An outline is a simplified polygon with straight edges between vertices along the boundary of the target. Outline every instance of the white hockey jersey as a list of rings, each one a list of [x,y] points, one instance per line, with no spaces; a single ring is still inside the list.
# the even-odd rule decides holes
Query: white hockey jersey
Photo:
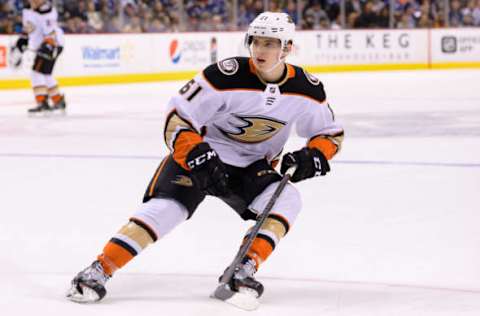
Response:
[[[170,101],[169,106],[170,113],[165,126],[165,140],[177,163],[185,167],[184,160],[190,149],[198,142],[205,141],[217,152],[222,161],[233,166],[244,167],[260,159],[274,160],[279,156],[294,126],[299,136],[304,137],[311,142],[316,139],[321,151],[330,159],[339,149],[343,138],[343,129],[335,120],[334,114],[326,100],[326,96],[321,82],[301,68],[288,64],[281,80],[275,83],[264,82],[256,73],[255,67],[250,58],[236,57],[221,61],[208,67],[185,85]]]
[[[50,4],[46,4],[35,10],[29,9],[24,9],[22,13],[23,23],[23,28],[26,33],[28,33],[29,41],[28,49],[36,51],[40,46],[46,37],[50,36],[54,39],[58,46],[64,46],[65,43],[63,30],[58,25],[58,14],[55,8]]]

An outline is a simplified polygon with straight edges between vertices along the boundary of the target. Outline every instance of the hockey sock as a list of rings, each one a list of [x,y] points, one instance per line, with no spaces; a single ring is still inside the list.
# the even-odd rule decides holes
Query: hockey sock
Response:
[[[63,97],[59,94],[57,94],[52,96],[51,97],[52,102],[53,100],[53,104],[57,104],[62,98]]]
[[[121,268],[125,265],[150,244],[156,241],[157,237],[149,227],[143,223],[135,219],[131,219],[129,223],[122,227],[118,232],[105,246],[102,253],[97,258],[100,262],[106,273],[111,276],[116,270]]]
[[[35,95],[35,99],[37,103],[37,104],[41,104],[45,101],[47,100],[47,95],[43,95],[44,94],[40,95]]]
[[[254,260],[256,264],[256,268],[258,271],[260,264],[264,262],[269,256],[273,251],[280,240],[282,238],[285,236],[289,229],[289,224],[287,220],[281,216],[276,214],[270,214],[265,221],[261,227],[248,252],[247,251],[247,256]]]
[[[50,97],[53,102],[53,104],[57,104],[62,98],[62,96],[59,91],[58,86],[54,86],[49,88],[48,89],[48,93]]]
[[[38,86],[34,86],[33,88],[33,92],[37,104],[40,104],[46,101],[48,97],[48,91],[46,86],[40,85]]]

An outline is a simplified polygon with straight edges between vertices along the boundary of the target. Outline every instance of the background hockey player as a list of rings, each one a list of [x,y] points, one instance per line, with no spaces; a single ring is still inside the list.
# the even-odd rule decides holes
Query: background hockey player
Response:
[[[142,205],[106,245],[96,260],[73,279],[72,286],[67,295],[71,300],[79,302],[93,302],[101,299],[106,295],[105,284],[110,277],[148,246],[167,234],[179,224],[191,218],[207,194],[221,199],[245,220],[254,220],[264,208],[282,177],[274,168],[294,125],[299,136],[306,138],[305,147],[283,155],[280,171],[281,175],[292,165],[298,166],[290,181],[296,182],[317,176],[324,176],[330,171],[329,160],[339,151],[343,138],[343,129],[337,122],[326,98],[322,83],[301,68],[286,63],[285,59],[291,51],[296,27],[287,14],[266,12],[261,14],[250,24],[245,41],[251,57],[233,57],[211,65],[180,89],[179,93],[170,100],[164,132],[165,142],[171,152],[160,164],[145,192]],[[260,297],[264,286],[253,276],[291,228],[301,208],[300,194],[293,184],[288,184],[278,198],[272,211],[260,229],[249,250],[229,284],[234,292]]]
[[[63,49],[64,43],[64,37],[63,30],[57,25],[58,14],[56,10],[50,2],[46,0],[29,0],[30,8],[23,9],[23,32],[16,44],[16,49],[23,53],[28,49],[35,52],[35,56],[31,74],[31,82],[36,102],[36,106],[28,110],[29,113],[37,113],[45,111],[58,110],[65,110],[66,105],[64,96],[60,93],[57,81],[53,78],[52,73],[57,59]],[[52,103],[49,105],[49,97]]]

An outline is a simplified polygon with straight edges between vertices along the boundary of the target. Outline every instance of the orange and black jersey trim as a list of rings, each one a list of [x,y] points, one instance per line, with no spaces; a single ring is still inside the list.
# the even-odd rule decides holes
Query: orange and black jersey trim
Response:
[[[253,90],[264,91],[268,82],[266,82],[259,76],[251,58],[245,57],[233,57],[208,66],[203,72],[204,78],[209,82],[211,86],[217,90]],[[273,84],[278,84],[281,93],[286,94],[304,96],[319,102],[325,102],[326,96],[323,85],[318,79],[309,74],[300,67],[288,64],[287,63],[283,75],[278,82],[270,82]],[[223,65],[227,63],[234,66],[226,71]]]
[[[49,3],[48,2],[38,8],[34,10],[32,10],[40,14],[46,14],[50,13],[53,9],[53,6]]]
[[[189,152],[197,145],[203,141],[202,136],[198,133],[190,122],[182,117],[174,110],[167,117],[164,130],[164,138],[165,142],[173,154],[173,157],[176,162],[186,170],[190,170],[186,163],[186,158]]]
[[[318,135],[313,137],[308,141],[307,146],[309,148],[314,148],[320,150],[328,160],[332,159],[335,154],[340,151],[344,136],[344,132],[342,131],[338,133],[333,135]]]

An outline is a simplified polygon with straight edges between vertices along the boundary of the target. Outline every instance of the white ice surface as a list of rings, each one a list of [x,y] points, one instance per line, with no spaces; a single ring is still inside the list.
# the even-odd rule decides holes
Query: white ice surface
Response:
[[[321,74],[330,102],[346,131],[344,149],[332,163],[332,171],[328,176],[297,184],[302,193],[304,208],[292,229],[257,275],[266,288],[261,307],[254,315],[383,315],[446,315],[450,316],[480,315],[480,70]],[[246,313],[207,297],[215,287],[217,277],[231,260],[249,223],[245,223],[219,201],[209,198],[201,205],[194,217],[138,256],[108,283],[108,296],[101,304],[85,306],[66,301],[63,296],[72,277],[92,261],[106,242],[128,218],[140,201],[146,186],[166,149],[163,143],[164,105],[183,83],[169,83],[65,88],[69,107],[67,117],[28,118],[25,110],[33,103],[30,90],[0,91],[0,315],[199,315],[242,315]],[[299,148],[305,141],[292,136],[286,150]]]

